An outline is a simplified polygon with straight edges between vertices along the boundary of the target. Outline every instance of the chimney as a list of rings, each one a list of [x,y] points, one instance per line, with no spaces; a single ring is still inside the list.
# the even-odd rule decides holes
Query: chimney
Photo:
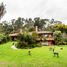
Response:
[[[19,32],[22,33],[22,29],[21,28]]]
[[[38,26],[35,27],[36,30],[34,31],[38,32]]]

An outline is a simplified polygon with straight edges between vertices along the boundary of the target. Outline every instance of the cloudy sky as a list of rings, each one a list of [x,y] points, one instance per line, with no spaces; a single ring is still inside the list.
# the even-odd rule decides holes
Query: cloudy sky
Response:
[[[27,18],[31,17],[32,18],[37,17],[46,18],[50,18],[48,19],[55,18],[53,19],[61,21],[66,24],[67,24],[66,21],[67,23],[67,0],[0,0],[0,4],[1,2],[5,2],[3,3],[6,4],[6,10],[7,12],[2,19],[3,20],[10,20],[14,18],[21,17]]]

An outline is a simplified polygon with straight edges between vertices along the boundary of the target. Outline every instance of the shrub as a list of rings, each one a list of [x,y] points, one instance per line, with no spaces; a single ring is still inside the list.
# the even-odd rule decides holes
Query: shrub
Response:
[[[37,44],[36,41],[32,36],[33,35],[25,34],[20,34],[18,38],[18,43],[16,45],[17,48],[33,48],[39,46],[41,46]]]
[[[0,34],[0,44],[4,43],[8,41],[8,37],[6,35],[2,34]]]
[[[62,38],[63,40],[61,31],[55,31],[54,34],[54,38],[56,46],[58,44],[59,45],[63,44],[62,41],[63,41]]]
[[[34,31],[34,27],[30,27],[29,29],[29,33],[30,32]]]
[[[27,42],[23,41],[19,41],[15,46],[18,48],[27,48]]]
[[[66,45],[66,42],[62,41],[61,41],[57,43],[59,44],[57,45]]]
[[[64,38],[64,41],[67,42],[67,38]]]

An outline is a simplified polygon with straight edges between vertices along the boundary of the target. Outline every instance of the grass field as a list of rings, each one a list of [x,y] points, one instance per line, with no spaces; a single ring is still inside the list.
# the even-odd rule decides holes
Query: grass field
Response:
[[[53,52],[51,51],[49,51],[49,46],[45,46],[31,49],[31,51],[32,55],[30,57],[28,54],[28,49],[18,49],[16,50],[11,48],[13,42],[8,42],[8,43],[1,45],[0,46],[0,67],[67,67],[67,46],[62,46],[63,48],[63,50],[60,50],[60,48],[61,46],[58,47],[57,45],[56,47],[59,52],[59,58],[53,56]]]

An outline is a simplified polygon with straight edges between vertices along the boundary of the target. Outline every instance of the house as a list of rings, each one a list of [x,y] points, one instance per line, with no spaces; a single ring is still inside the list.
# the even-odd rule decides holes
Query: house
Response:
[[[12,41],[16,40],[19,34],[20,33],[13,33],[9,34],[9,37],[12,39],[10,40],[14,40]]]
[[[9,37],[12,38],[10,39],[14,41],[15,40],[16,40],[20,33],[21,35],[22,33],[22,29],[20,29],[15,32],[11,32],[13,33],[9,34]]]
[[[53,36],[53,32],[49,31],[38,31],[38,27],[36,25],[36,33],[37,33],[39,37],[38,36],[37,41],[39,41],[44,45],[51,45],[55,43],[54,40]]]
[[[38,27],[36,25],[35,30],[35,31],[38,37],[36,38],[37,42],[40,42],[44,45],[50,45],[54,44],[53,32],[49,31],[38,31]],[[22,31],[21,29],[18,33],[13,33],[8,35],[10,36],[12,40],[16,40],[19,34],[23,32]],[[33,32],[29,32],[28,34],[32,35]]]

